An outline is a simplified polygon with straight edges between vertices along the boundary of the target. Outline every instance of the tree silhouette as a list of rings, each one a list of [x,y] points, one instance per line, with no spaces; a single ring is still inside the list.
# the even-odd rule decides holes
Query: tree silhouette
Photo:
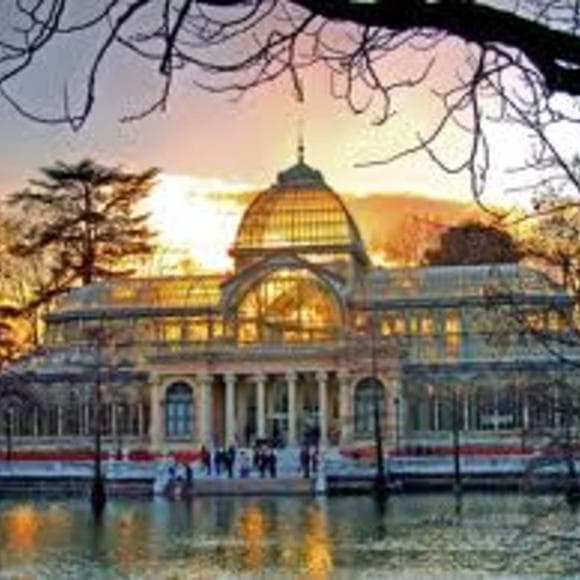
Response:
[[[153,249],[153,234],[146,222],[148,215],[139,211],[139,203],[145,198],[155,181],[158,171],[152,168],[139,173],[127,172],[121,169],[102,166],[91,160],[86,159],[74,164],[59,163],[42,169],[42,179],[32,180],[30,188],[12,195],[10,201],[25,217],[21,225],[21,239],[12,249],[18,255],[26,258],[49,251],[52,282],[44,288],[35,301],[40,304],[76,284],[88,285],[98,280],[133,273],[131,260],[149,254]]]
[[[438,248],[425,250],[424,259],[428,265],[466,265],[519,262],[523,254],[517,243],[508,232],[497,227],[474,221],[469,221],[462,224],[449,228],[441,234]]]
[[[485,189],[491,161],[490,138],[494,128],[514,124],[524,132],[531,145],[521,157],[527,185],[545,179],[569,181],[578,192],[580,184],[571,171],[565,152],[549,129],[565,122],[580,122],[578,109],[553,97],[558,93],[580,96],[580,4],[566,0],[524,0],[502,3],[489,0],[370,0],[364,1],[266,0],[102,0],[81,8],[72,0],[39,0],[31,3],[9,0],[3,3],[4,19],[0,34],[0,95],[20,113],[42,122],[69,124],[74,129],[80,128],[90,115],[98,97],[98,84],[107,67],[117,63],[124,67],[133,59],[149,68],[160,82],[158,94],[127,115],[124,120],[137,119],[166,106],[176,77],[191,73],[194,83],[211,91],[225,91],[240,96],[249,89],[280,78],[288,79],[298,99],[303,99],[303,73],[318,63],[327,69],[331,94],[345,102],[355,113],[369,112],[376,124],[387,123],[401,107],[408,107],[410,90],[429,96],[435,101],[424,106],[432,113],[429,126],[415,128],[414,143],[381,158],[364,160],[364,165],[388,163],[422,150],[444,170],[453,173],[470,171],[473,193],[479,197]],[[67,46],[79,52],[79,67],[64,76],[61,106],[46,113],[27,102],[20,91],[42,66],[54,61]],[[458,152],[450,155],[448,142],[465,142]]]

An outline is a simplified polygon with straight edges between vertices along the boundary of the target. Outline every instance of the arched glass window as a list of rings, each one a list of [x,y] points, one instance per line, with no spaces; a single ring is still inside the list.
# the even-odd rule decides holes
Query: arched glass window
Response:
[[[307,269],[283,269],[270,274],[253,286],[243,297],[239,304],[237,315],[237,337],[239,342],[244,343],[265,342],[270,343],[323,342],[337,339],[341,331],[341,314],[339,304],[331,291]]]
[[[172,384],[167,390],[165,406],[166,434],[169,437],[184,437],[192,435],[193,431],[193,396],[191,387],[187,383],[180,382]]]
[[[365,435],[370,436],[374,434],[375,426],[375,406],[378,405],[379,417],[382,417],[384,413],[384,387],[378,379],[366,378],[359,382],[356,388],[355,395],[355,401],[354,426],[356,435]]]

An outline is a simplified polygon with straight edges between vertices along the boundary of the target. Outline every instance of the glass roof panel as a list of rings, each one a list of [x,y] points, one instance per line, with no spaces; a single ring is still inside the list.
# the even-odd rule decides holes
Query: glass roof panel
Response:
[[[57,311],[77,311],[107,308],[155,307],[174,308],[186,307],[191,308],[207,308],[219,306],[221,295],[221,284],[224,279],[224,275],[197,275],[199,276],[157,278],[125,279],[99,283],[74,290],[59,300],[56,307]]]

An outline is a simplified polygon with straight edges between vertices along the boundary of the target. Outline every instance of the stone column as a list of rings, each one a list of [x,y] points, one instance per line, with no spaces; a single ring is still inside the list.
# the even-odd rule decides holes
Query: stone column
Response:
[[[149,430],[150,432],[150,440],[153,451],[160,451],[163,438],[163,421],[161,403],[161,386],[158,381],[158,379],[155,379],[151,386],[150,397],[151,397],[150,404],[151,413]]]
[[[89,436],[91,433],[91,423],[90,419],[91,407],[91,403],[89,399],[86,399],[83,405],[84,415],[84,435]]]
[[[32,421],[33,425],[33,435],[34,437],[38,437],[39,433],[39,425],[38,427],[39,419],[39,411],[37,406],[36,405],[33,409],[33,417]]]
[[[200,428],[199,435],[201,443],[208,448],[212,448],[213,430],[213,423],[212,419],[213,415],[212,394],[212,383],[211,376],[207,375],[198,376],[200,388],[200,407],[199,411],[200,423]]]
[[[138,435],[141,436],[144,434],[144,406],[142,402],[139,402],[137,405],[138,419],[137,417],[138,425]]]
[[[328,394],[327,392],[328,374],[324,371],[320,371],[316,373],[316,377],[318,384],[318,398],[319,418],[320,440],[320,447],[326,447],[328,442],[327,413],[327,398]]]
[[[63,434],[63,408],[61,404],[57,404],[57,436],[61,437]]]
[[[84,415],[84,406],[82,400],[78,400],[78,436],[82,436],[84,433],[83,425]]]
[[[265,386],[266,378],[264,374],[255,375],[256,389],[257,424],[257,438],[264,438],[266,430],[265,427]]]
[[[352,433],[352,423],[354,418],[350,412],[351,406],[350,379],[348,372],[343,370],[338,373],[339,393],[339,407],[340,429],[340,444],[343,445],[351,440]]]
[[[558,386],[554,386],[554,427],[559,430],[561,426],[561,414],[560,403],[559,390]]]
[[[286,373],[286,379],[288,390],[288,444],[291,446],[295,446],[297,442],[296,439],[296,387],[297,375],[293,370]]]
[[[225,410],[226,420],[225,441],[226,445],[230,445],[234,443],[236,434],[236,424],[235,401],[235,392],[236,378],[235,374],[226,374],[225,377],[226,391]]]
[[[111,434],[114,442],[117,443],[118,427],[117,422],[118,416],[117,418],[118,411],[116,402],[111,402]]]

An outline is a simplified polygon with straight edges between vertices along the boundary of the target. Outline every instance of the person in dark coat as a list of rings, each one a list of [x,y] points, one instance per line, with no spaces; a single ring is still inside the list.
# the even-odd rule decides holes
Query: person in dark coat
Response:
[[[216,475],[221,475],[221,471],[222,469],[224,456],[223,452],[221,448],[217,448],[214,454],[214,467]]]
[[[229,478],[233,478],[234,473],[235,455],[235,449],[232,445],[227,451],[224,451],[224,462],[227,473]]]
[[[191,493],[193,485],[193,471],[189,463],[185,463],[185,489],[187,493]]]
[[[261,479],[265,477],[268,463],[268,458],[265,451],[262,448],[259,452],[258,463],[258,467]]]
[[[206,473],[206,475],[210,476],[211,474],[211,455],[207,448],[206,448],[204,444],[201,448],[201,461]]]
[[[270,454],[269,457],[269,465],[268,465],[271,479],[272,478],[276,478],[277,476],[277,455],[275,449],[272,449]]]
[[[305,445],[303,445],[300,452],[300,463],[302,470],[304,478],[310,478],[310,455],[308,447]]]

